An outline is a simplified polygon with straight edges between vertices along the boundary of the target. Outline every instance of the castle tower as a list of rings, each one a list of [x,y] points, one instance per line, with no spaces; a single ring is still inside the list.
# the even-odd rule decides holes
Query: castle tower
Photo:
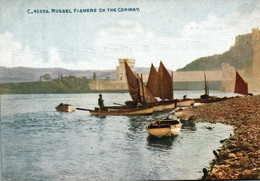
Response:
[[[236,71],[234,67],[231,66],[227,63],[222,63],[222,74],[221,87],[221,91],[232,92],[234,91],[235,79],[235,75]]]
[[[253,28],[252,30],[252,34],[253,42],[252,40],[254,54],[253,55],[252,72],[252,77],[254,81],[254,88],[255,90],[258,86],[258,91],[260,88],[260,30],[257,28]]]
[[[126,58],[127,59],[118,59],[119,63],[119,66],[116,67],[116,80],[120,81],[121,82],[126,82],[125,70],[125,66],[124,62],[126,61],[133,72],[135,72],[135,61],[134,59],[130,59]]]

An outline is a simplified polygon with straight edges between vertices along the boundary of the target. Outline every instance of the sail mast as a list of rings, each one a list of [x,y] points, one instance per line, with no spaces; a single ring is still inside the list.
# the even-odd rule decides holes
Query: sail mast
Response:
[[[205,95],[208,96],[209,95],[208,84],[207,86],[206,75],[204,71],[204,79],[205,89],[204,87],[205,91]]]
[[[143,97],[143,101],[145,99],[144,88],[144,86],[142,74],[141,72],[141,79],[142,87]]]
[[[173,89],[173,71],[171,71],[172,83],[172,91]],[[174,92],[172,98],[174,99]]]

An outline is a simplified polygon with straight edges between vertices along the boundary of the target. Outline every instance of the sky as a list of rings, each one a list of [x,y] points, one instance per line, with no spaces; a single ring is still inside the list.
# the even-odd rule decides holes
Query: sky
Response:
[[[136,60],[135,67],[150,67],[152,62],[157,68],[161,60],[168,69],[175,70],[183,67],[197,58],[225,52],[234,44],[236,35],[250,33],[253,27],[260,27],[260,1],[256,0],[185,0],[145,0],[139,1],[109,0],[95,1],[77,0],[73,1],[65,0],[25,0],[21,1],[11,0],[0,0],[0,66],[13,67],[18,66],[44,68],[59,67],[74,70],[103,70],[114,69],[118,64],[118,58],[131,58]],[[74,13],[74,9],[96,9],[97,12]],[[67,9],[73,13],[52,13],[51,9]],[[138,8],[136,12],[125,11],[119,13],[118,8]],[[51,13],[31,13],[35,10],[49,10]],[[116,9],[116,12],[108,12],[108,8]],[[98,11],[105,8],[105,12]]]

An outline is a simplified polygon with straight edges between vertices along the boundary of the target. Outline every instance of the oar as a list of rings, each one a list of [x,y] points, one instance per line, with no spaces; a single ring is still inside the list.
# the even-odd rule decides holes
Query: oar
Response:
[[[124,106],[126,105],[118,103],[114,103],[112,104]]]
[[[76,108],[77,110],[90,111],[91,109],[80,108]]]

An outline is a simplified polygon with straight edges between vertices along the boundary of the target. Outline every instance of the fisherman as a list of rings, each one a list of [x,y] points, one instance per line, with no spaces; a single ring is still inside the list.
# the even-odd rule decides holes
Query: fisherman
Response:
[[[104,100],[102,98],[102,94],[99,94],[98,104],[100,108],[100,111],[103,111],[104,109]]]
[[[142,105],[139,99],[137,99],[137,107],[141,107]]]

